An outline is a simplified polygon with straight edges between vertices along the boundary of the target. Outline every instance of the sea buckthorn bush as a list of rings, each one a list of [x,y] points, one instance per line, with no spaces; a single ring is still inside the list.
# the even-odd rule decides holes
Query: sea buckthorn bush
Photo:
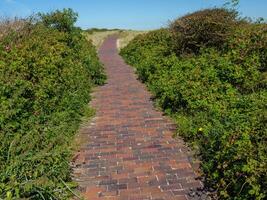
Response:
[[[247,199],[267,199],[267,130],[266,123],[267,118],[266,61],[267,39],[266,24],[259,24],[248,21],[241,21],[230,18],[233,24],[240,23],[232,28],[226,38],[214,38],[214,44],[221,43],[219,48],[215,45],[208,45],[204,42],[193,37],[192,41],[188,38],[187,42],[196,44],[197,49],[186,53],[177,53],[177,49],[184,49],[184,46],[177,42],[178,35],[185,33],[177,31],[177,36],[172,34],[173,25],[168,29],[155,31],[137,37],[127,46],[121,50],[121,54],[127,62],[135,67],[138,75],[154,95],[157,103],[165,112],[173,117],[178,126],[177,134],[181,135],[187,141],[192,144],[201,159],[201,169],[203,173],[205,185],[216,193],[212,196],[216,199],[242,200]],[[223,10],[222,16],[215,16],[209,14],[214,11],[210,10],[206,12],[200,11],[203,18],[220,23],[222,27],[229,25],[227,20],[220,21],[228,11]],[[195,25],[195,13],[198,19],[199,11],[176,20],[181,21],[186,19],[186,23]],[[192,35],[198,35],[200,29],[187,27]],[[216,8],[214,13],[218,13]],[[202,28],[207,28],[205,24]]]
[[[233,30],[237,25],[242,23],[241,18],[239,21],[237,13],[235,10],[231,10],[224,8],[217,8],[213,9],[206,9],[195,12],[184,16],[173,21],[170,25],[170,29],[173,35],[174,41],[175,39],[174,48],[178,55],[182,53],[198,53],[202,47],[215,47],[220,49],[227,40],[231,34]]]
[[[71,145],[76,131],[83,115],[88,108],[87,104],[90,99],[91,88],[96,84],[104,84],[105,76],[102,66],[99,62],[96,51],[93,45],[85,39],[80,29],[74,26],[77,16],[71,9],[65,9],[45,14],[40,14],[24,21],[24,26],[17,31],[12,30],[0,39],[0,158],[0,199],[67,199],[70,195],[69,189],[75,185],[71,182],[69,162],[71,157]]]

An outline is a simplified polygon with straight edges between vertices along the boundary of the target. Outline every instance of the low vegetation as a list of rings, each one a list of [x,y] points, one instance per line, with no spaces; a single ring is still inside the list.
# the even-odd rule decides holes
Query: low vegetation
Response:
[[[119,50],[123,48],[133,39],[138,35],[143,34],[149,32],[147,31],[140,31],[128,30],[124,30],[120,32],[119,37],[117,41],[117,46],[118,50]]]
[[[98,49],[99,49],[101,45],[108,36],[112,35],[119,34],[120,31],[116,30],[108,30],[102,29],[98,30],[97,28],[97,31],[91,31],[87,32],[87,30],[84,34],[88,41],[91,41],[94,46]]]
[[[154,31],[137,36],[125,47],[121,50],[121,54],[127,62],[135,67],[140,78],[154,94],[156,102],[165,112],[173,117],[178,125],[178,133],[194,146],[202,161],[201,166],[206,186],[216,193],[212,196],[217,199],[229,199],[233,200],[256,199],[267,199],[267,126],[266,110],[267,100],[267,65],[267,25],[263,23],[256,23],[239,18],[235,11],[223,8],[203,10],[189,14],[172,22],[168,28]]]
[[[73,184],[71,180],[69,163],[71,156],[71,144],[76,131],[79,126],[81,118],[88,110],[87,104],[90,99],[90,92],[92,87],[97,84],[103,84],[105,80],[102,66],[98,60],[95,47],[87,41],[80,29],[74,26],[77,16],[71,9],[44,14],[39,14],[28,19],[15,21],[1,22],[1,30],[5,30],[0,39],[0,125],[0,199],[67,199]]]
[[[93,34],[97,32],[104,32],[115,31],[119,31],[122,29],[118,29],[114,28],[116,29],[101,28],[91,28],[84,31],[89,34]]]
[[[25,20],[17,18],[11,19],[7,18],[3,18],[1,19],[0,20],[0,39],[4,37],[10,33],[10,32],[15,31],[13,32],[18,32],[23,28],[25,24]]]
[[[99,29],[93,28],[85,31],[84,34],[86,36],[87,40],[91,40],[94,46],[96,46],[97,49],[99,49],[101,45],[107,37],[113,35],[117,35],[118,39],[117,42],[117,46],[119,50],[124,47],[133,39],[138,35],[141,34],[148,32],[146,31],[138,31],[130,30],[112,29],[104,29],[106,28]]]

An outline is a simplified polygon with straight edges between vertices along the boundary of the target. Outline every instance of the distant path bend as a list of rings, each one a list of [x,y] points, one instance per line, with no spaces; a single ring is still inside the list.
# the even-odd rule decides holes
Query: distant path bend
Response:
[[[175,127],[173,123],[160,112],[154,109],[150,94],[142,83],[138,81],[133,69],[124,63],[123,59],[119,56],[116,47],[116,36],[110,36],[103,44],[99,52],[100,58],[104,65],[108,76],[107,84],[97,88],[93,95],[92,105],[96,110],[96,116],[92,123],[81,130],[81,134],[84,139],[84,144],[73,160],[73,179],[79,184],[79,188],[83,193],[86,199],[91,200],[180,200],[190,199],[187,193],[192,188],[201,187],[201,182],[194,179],[196,176],[189,161],[183,142],[172,138]]]

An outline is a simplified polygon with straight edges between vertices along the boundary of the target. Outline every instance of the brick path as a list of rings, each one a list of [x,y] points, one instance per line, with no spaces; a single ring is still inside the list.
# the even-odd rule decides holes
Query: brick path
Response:
[[[178,200],[191,199],[186,195],[190,188],[200,187],[201,183],[195,180],[195,175],[189,162],[183,142],[172,138],[175,127],[170,120],[163,116],[161,112],[155,110],[150,99],[151,95],[147,91],[144,85],[137,80],[132,68],[126,65],[118,54],[116,48],[116,37],[109,37],[104,43],[100,50],[100,59],[104,63],[108,77],[108,81],[106,85],[99,87],[93,94],[94,98],[92,104],[97,110],[96,116],[90,125],[83,127],[81,131],[82,138],[84,138],[84,144],[73,160],[73,178],[79,185],[79,189],[88,200],[170,200]]]

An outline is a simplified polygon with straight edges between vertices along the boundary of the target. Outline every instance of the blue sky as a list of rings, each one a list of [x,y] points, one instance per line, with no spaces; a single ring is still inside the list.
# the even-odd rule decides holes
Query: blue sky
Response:
[[[169,20],[172,20],[189,12],[192,12],[196,10],[209,7],[220,6],[224,4],[226,0],[0,0],[0,16],[9,17],[15,17],[13,16],[24,17],[39,12],[47,12],[55,9],[70,8],[74,9],[75,11],[79,13],[79,19],[77,25],[83,28],[97,27],[100,28],[118,28],[131,29],[146,30],[159,28],[167,25]],[[267,0],[241,0],[238,9],[242,14],[244,16],[248,16],[254,18],[263,17],[267,20]]]

